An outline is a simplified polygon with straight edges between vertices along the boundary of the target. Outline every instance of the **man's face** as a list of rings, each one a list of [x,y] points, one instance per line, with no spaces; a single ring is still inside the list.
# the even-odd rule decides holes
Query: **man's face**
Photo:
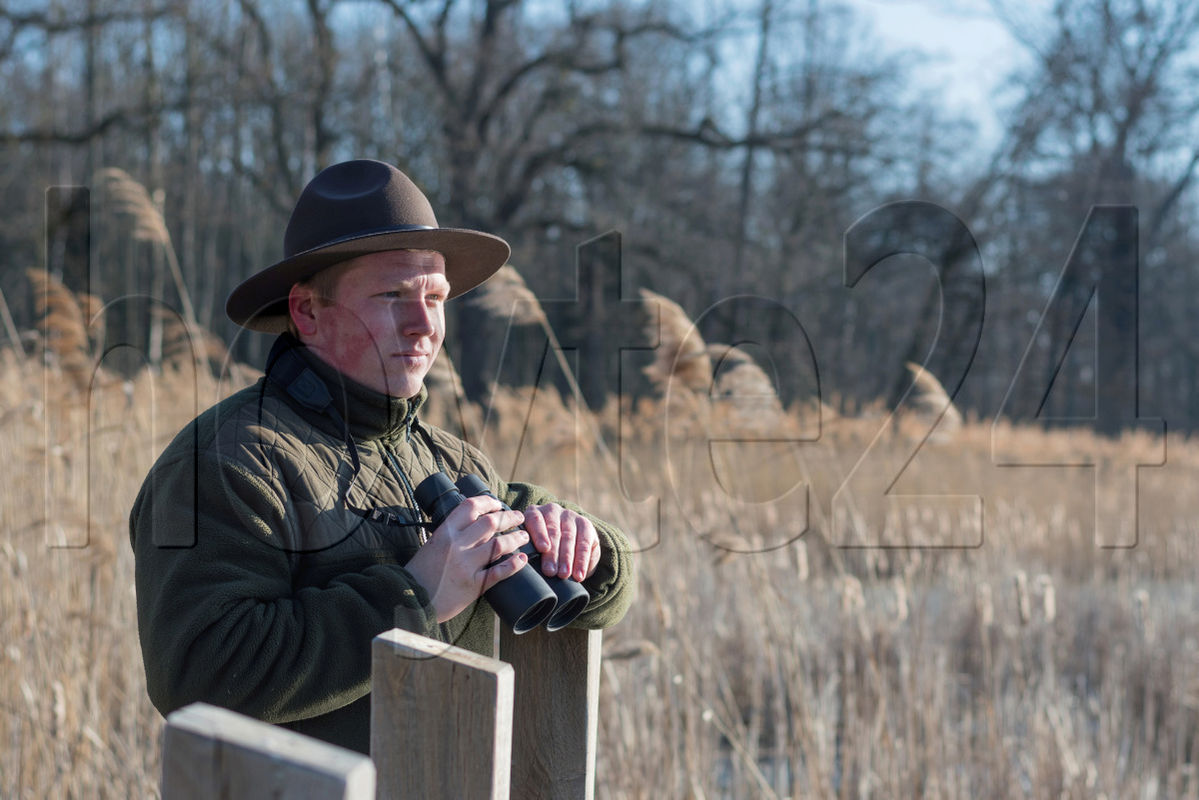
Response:
[[[380,392],[404,399],[416,395],[442,344],[445,331],[444,303],[451,289],[445,275],[444,257],[438,252],[394,250],[362,256],[332,268],[338,271],[331,298],[321,300],[312,289],[297,286],[293,291],[292,311],[301,339],[325,361],[354,380]]]

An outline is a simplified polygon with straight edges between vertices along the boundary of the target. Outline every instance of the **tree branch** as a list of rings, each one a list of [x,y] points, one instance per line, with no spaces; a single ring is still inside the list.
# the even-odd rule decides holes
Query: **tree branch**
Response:
[[[650,136],[663,137],[696,144],[719,150],[733,150],[748,147],[758,147],[783,151],[787,151],[806,144],[812,134],[845,117],[840,111],[830,110],[813,119],[789,129],[754,133],[735,138],[721,130],[710,117],[705,117],[696,127],[689,129],[656,125],[643,125],[639,132]]]
[[[645,22],[627,29],[614,25],[600,29],[614,34],[616,38],[615,52],[608,60],[587,62],[580,59],[583,48],[578,40],[559,48],[548,50],[518,66],[501,81],[479,115],[478,128],[482,133],[498,113],[501,106],[530,76],[544,69],[556,69],[582,75],[598,75],[618,70],[624,66],[624,59],[620,51],[626,40],[650,34],[665,34],[685,43],[693,38],[675,26],[662,22]],[[571,24],[581,26],[584,36],[593,28],[591,18],[580,18]]]
[[[268,92],[263,99],[269,111],[275,167],[280,175],[286,183],[289,195],[296,196],[299,192],[296,177],[289,168],[285,135],[285,123],[281,93],[275,79],[273,42],[267,24],[251,0],[238,0],[240,7],[250,20],[257,34],[263,52],[265,80]]]
[[[1145,238],[1144,250],[1149,250],[1155,243],[1157,238],[1164,227],[1166,218],[1183,194],[1190,183],[1199,164],[1199,150],[1195,150],[1183,173],[1157,205],[1150,220]]]
[[[65,130],[57,128],[37,128],[22,130],[0,131],[0,145],[23,144],[61,144],[78,145],[85,144],[113,129],[130,127],[147,116],[169,110],[178,110],[175,105],[160,104],[151,107],[143,106],[113,109],[88,127],[76,130]]]
[[[416,44],[421,56],[448,103],[452,106],[456,104],[457,96],[449,79],[446,60],[448,47],[445,35],[445,29],[448,16],[453,0],[446,0],[437,25],[439,33],[437,47],[433,46],[426,38],[419,27],[403,5],[397,0],[383,0],[384,4],[403,22]]]
[[[88,28],[101,27],[114,23],[153,20],[175,13],[170,4],[140,11],[116,11],[86,14],[76,17],[67,17],[60,13],[41,11],[16,12],[0,5],[0,20],[10,23],[15,29],[34,28],[49,34],[71,33]]]

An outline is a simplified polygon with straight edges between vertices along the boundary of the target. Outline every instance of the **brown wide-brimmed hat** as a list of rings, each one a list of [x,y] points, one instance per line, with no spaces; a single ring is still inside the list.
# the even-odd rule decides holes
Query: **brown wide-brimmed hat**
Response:
[[[332,165],[317,174],[305,188],[295,206],[284,234],[284,259],[248,278],[231,293],[226,304],[227,315],[242,327],[265,332],[282,332],[287,328],[290,287],[339,262],[375,252],[400,249],[433,250],[444,255],[451,299],[481,284],[507,262],[511,247],[498,236],[471,230],[439,227],[428,199],[404,173],[390,164],[372,160],[355,160]]]

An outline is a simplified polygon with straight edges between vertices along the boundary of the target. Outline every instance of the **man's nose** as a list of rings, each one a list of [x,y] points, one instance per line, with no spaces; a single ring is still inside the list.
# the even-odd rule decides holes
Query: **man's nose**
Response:
[[[402,334],[413,336],[424,335],[430,335],[436,330],[434,311],[425,304],[418,301],[399,303],[397,326]]]

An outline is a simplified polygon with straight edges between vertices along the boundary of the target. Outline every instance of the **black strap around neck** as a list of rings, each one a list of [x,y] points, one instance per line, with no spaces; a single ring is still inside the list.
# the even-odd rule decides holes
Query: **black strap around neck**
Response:
[[[273,381],[298,403],[315,412],[327,416],[342,430],[351,461],[353,473],[351,480],[358,474],[361,468],[357,447],[350,430],[349,426],[338,411],[329,388],[317,373],[307,363],[298,349],[305,346],[290,334],[285,333],[278,338],[268,356],[265,373],[268,379]]]

